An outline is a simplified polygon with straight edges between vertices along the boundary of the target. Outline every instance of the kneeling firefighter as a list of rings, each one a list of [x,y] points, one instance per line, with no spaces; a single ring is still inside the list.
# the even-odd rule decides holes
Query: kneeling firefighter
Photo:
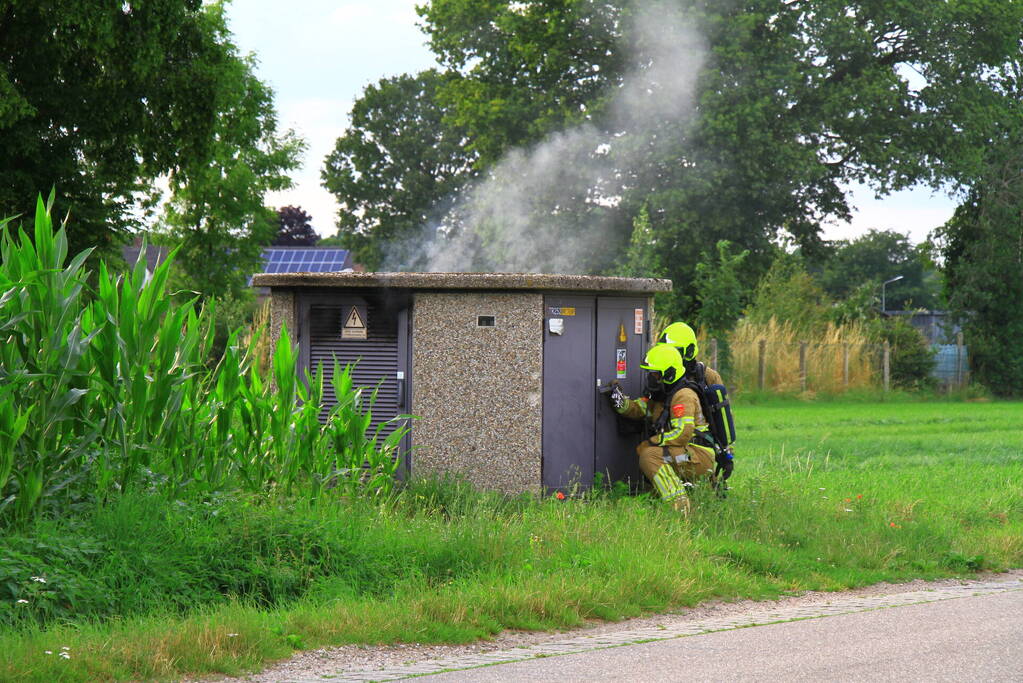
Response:
[[[734,456],[731,444],[735,441],[734,423],[726,389],[720,375],[716,370],[697,360],[698,344],[694,330],[685,322],[675,322],[666,327],[658,341],[675,346],[681,356],[684,366],[686,384],[701,396],[701,410],[696,419],[695,425],[696,433],[693,440],[714,450],[716,466],[712,481],[721,496],[728,487],[726,482],[734,470]]]
[[[616,383],[608,396],[616,412],[627,418],[646,421],[645,438],[636,448],[640,468],[664,500],[678,510],[688,513],[689,503],[685,485],[710,472],[714,464],[714,450],[690,442],[695,430],[695,420],[700,411],[699,398],[693,390],[683,385],[684,367],[682,359],[676,348],[670,344],[660,343],[649,349],[640,367],[646,371],[644,396],[636,399],[628,398]]]

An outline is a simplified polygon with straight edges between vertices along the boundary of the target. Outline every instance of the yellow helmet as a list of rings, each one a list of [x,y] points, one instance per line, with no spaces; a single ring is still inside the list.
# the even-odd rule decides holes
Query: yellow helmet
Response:
[[[692,328],[687,324],[683,322],[676,322],[665,328],[661,336],[660,342],[672,345],[677,348],[683,359],[687,361],[694,359],[698,352],[698,348],[696,335]]]
[[[650,372],[659,372],[664,382],[669,384],[684,376],[684,366],[679,352],[673,345],[666,343],[658,343],[649,350],[640,366],[641,368]]]

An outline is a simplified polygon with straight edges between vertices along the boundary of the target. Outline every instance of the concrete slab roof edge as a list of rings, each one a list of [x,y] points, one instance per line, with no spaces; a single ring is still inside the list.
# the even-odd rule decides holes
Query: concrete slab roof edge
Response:
[[[437,273],[399,272],[334,272],[330,273],[307,273],[255,274],[251,284],[256,287],[303,288],[308,287],[331,288],[367,288],[386,287],[391,288],[445,290],[484,290],[585,291],[643,293],[665,292],[672,290],[672,280],[666,279],[523,273]]]

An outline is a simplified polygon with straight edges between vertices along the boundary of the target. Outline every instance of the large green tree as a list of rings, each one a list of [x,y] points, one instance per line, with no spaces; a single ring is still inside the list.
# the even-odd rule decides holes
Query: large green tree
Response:
[[[57,188],[56,214],[73,213],[69,235],[71,252],[92,246],[110,251],[133,222],[138,195],[154,179],[174,172],[198,178],[198,169],[224,155],[227,142],[218,137],[226,107],[236,106],[224,93],[236,89],[242,60],[228,39],[219,2],[205,5],[201,0],[148,0],[141,2],[66,0],[56,3],[39,0],[8,0],[0,4],[0,215],[19,213],[34,205],[36,196]],[[244,140],[232,152],[244,154]]]
[[[989,173],[978,182],[950,221],[941,230],[949,305],[961,324],[969,351],[971,368],[977,379],[997,395],[1023,397],[1023,355],[1020,351],[1023,338],[1023,152],[1023,136],[1008,139],[989,153]]]
[[[398,261],[407,265],[416,263],[418,233],[443,215],[450,204],[444,203],[471,178],[475,154],[465,147],[466,132],[446,121],[443,109],[436,99],[438,87],[456,77],[429,70],[414,76],[406,75],[385,79],[367,87],[352,109],[349,129],[339,138],[322,171],[323,186],[337,197],[341,208],[338,219],[339,236],[343,244],[353,250],[354,259],[372,269],[382,266],[385,248],[390,249]]]
[[[947,159],[973,151],[979,143],[977,127],[997,98],[986,101],[976,94],[987,70],[1018,48],[1020,4],[1004,0],[977,0],[931,3],[818,0],[748,0],[728,3],[706,0],[644,3],[577,0],[508,1],[436,0],[421,10],[432,45],[444,65],[461,75],[438,92],[451,120],[464,127],[484,166],[514,147],[536,145],[554,132],[584,122],[613,137],[607,175],[620,183],[609,191],[625,214],[618,220],[619,239],[604,240],[609,250],[624,245],[639,206],[648,206],[650,223],[676,283],[679,310],[692,307],[697,299],[692,277],[697,263],[713,260],[716,242],[725,239],[750,252],[744,285],[751,285],[770,263],[774,240],[787,235],[808,252],[820,248],[821,221],[849,218],[847,184],[864,180],[881,192],[948,177]],[[690,119],[656,107],[665,72],[692,68],[662,43],[671,22],[665,21],[652,33],[642,15],[667,16],[677,10],[707,45],[694,94],[695,108]],[[626,91],[642,99],[654,115],[621,117],[618,95]],[[561,214],[590,208],[561,205]],[[638,80],[647,90],[629,90]]]

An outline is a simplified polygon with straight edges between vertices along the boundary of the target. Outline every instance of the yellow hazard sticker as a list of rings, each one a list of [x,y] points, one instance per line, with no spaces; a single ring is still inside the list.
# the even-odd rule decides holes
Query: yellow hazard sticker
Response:
[[[367,329],[365,320],[358,307],[352,306],[347,316],[346,316],[341,335],[342,339],[367,339]]]
[[[552,316],[559,316],[563,317],[574,316],[576,315],[576,309],[573,307],[549,307],[549,314]]]

